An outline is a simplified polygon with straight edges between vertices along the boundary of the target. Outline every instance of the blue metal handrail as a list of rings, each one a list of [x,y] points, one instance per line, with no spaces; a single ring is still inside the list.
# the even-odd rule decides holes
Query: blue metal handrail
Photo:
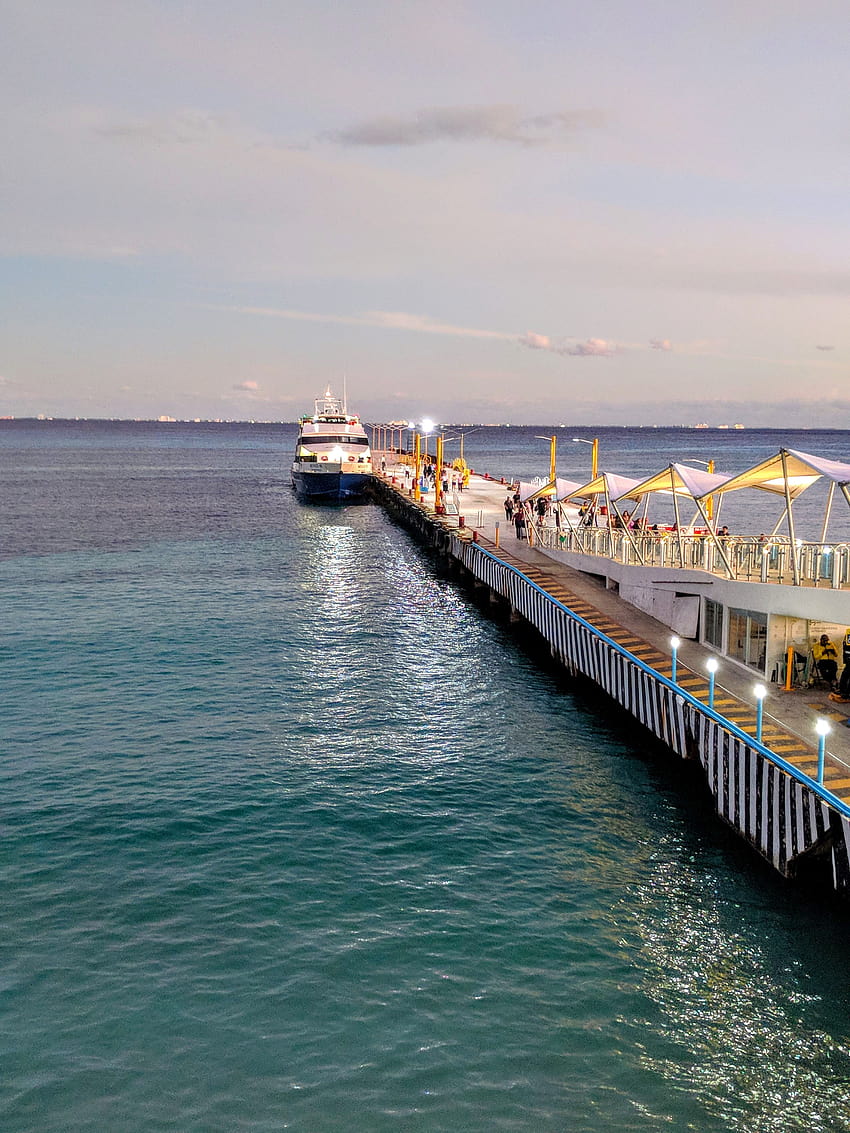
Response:
[[[850,817],[850,806],[812,778],[778,755],[716,711],[631,653],[627,649],[551,595],[521,571],[477,543],[469,544],[482,554],[515,574],[546,599],[561,609],[576,622],[581,625],[640,669],[656,678],[687,702],[723,727],[731,735],[742,740],[796,780],[812,790],[827,803],[846,817]]]

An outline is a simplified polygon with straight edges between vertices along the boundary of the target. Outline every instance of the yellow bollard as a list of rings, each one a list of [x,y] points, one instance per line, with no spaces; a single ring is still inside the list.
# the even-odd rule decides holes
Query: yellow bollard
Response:
[[[784,688],[784,692],[792,691],[792,678],[795,650],[793,646],[789,646],[787,651],[786,662],[786,678]]]

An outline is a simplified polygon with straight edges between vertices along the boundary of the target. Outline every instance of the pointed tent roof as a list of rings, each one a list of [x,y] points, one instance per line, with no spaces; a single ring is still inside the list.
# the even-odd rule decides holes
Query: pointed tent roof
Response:
[[[519,482],[519,488],[520,500],[523,504],[525,502],[540,491],[540,486],[529,482]]]
[[[567,480],[557,477],[554,481],[550,481],[545,485],[536,489],[533,494],[535,498],[544,497],[551,497],[558,501],[572,498],[576,493],[576,489],[581,487],[580,482]]]
[[[572,498],[578,494],[578,490],[582,486],[580,482],[557,478],[555,482],[555,499],[559,501]]]
[[[797,450],[788,450],[790,456],[808,463],[810,467],[818,471],[824,476],[837,484],[850,484],[850,464],[813,456]]]
[[[826,476],[834,482],[840,484],[850,483],[850,465],[813,456],[799,451],[781,449],[777,453],[749,469],[727,480],[722,487],[723,492],[749,487],[773,492],[781,495],[785,495],[785,474],[783,470],[783,454],[787,468],[788,489],[791,500],[795,499],[822,476]]]
[[[729,480],[729,475],[711,473],[682,464],[671,463],[662,471],[637,484],[635,494],[645,494],[654,492],[680,495],[695,499],[710,495]]]
[[[637,498],[641,494],[634,489],[641,483],[636,479],[613,473],[602,473],[594,479],[578,488],[572,493],[574,497],[585,498],[603,495],[607,492],[611,500],[618,500],[622,498]]]

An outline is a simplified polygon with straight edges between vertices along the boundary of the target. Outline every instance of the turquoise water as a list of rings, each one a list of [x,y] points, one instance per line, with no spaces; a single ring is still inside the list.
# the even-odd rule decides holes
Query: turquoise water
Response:
[[[92,433],[0,434],[1,470],[8,502],[0,583],[3,610],[2,911],[0,958],[0,1124],[4,1131],[411,1130],[840,1130],[850,1128],[850,1033],[847,916],[783,885],[713,819],[698,785],[597,701],[565,684],[478,609],[376,507],[300,508],[285,485],[287,447],[274,432],[169,433],[104,427]]]

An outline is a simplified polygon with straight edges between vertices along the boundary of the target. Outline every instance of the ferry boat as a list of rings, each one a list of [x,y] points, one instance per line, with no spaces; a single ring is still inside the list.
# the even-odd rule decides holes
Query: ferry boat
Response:
[[[328,387],[323,396],[316,399],[314,413],[299,418],[299,431],[291,472],[292,485],[300,499],[322,502],[344,502],[362,497],[368,484],[372,470],[371,451],[365,430],[358,416],[349,414],[344,400],[337,398]]]

